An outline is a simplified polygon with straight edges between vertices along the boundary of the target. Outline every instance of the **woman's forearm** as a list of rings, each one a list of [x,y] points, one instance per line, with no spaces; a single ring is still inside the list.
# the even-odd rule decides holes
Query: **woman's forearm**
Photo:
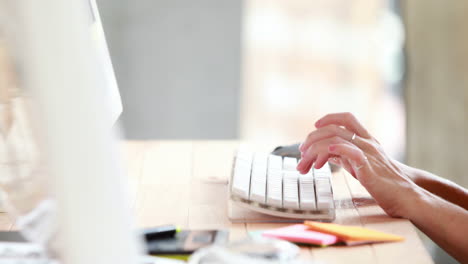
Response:
[[[405,169],[406,173],[413,181],[415,183],[422,188],[444,199],[449,202],[453,203],[467,210],[468,210],[468,190],[462,187],[451,181],[438,176],[423,170],[417,169],[400,163]]]
[[[468,211],[461,207],[445,200],[425,190],[421,189],[416,191],[408,204],[407,218],[434,241],[455,258],[462,263],[468,263],[468,229],[465,227],[468,222]]]

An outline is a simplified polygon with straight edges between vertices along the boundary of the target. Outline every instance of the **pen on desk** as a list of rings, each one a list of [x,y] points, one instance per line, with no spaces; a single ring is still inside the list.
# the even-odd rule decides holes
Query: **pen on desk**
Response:
[[[147,241],[158,239],[173,237],[177,234],[176,233],[180,232],[180,228],[176,226],[172,225],[164,225],[166,226],[161,226],[150,228],[144,229],[142,233]]]

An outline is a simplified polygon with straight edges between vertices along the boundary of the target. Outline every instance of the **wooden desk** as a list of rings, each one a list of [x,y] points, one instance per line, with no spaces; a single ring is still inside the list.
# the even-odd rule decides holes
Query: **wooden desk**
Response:
[[[174,224],[193,229],[202,228],[229,228],[231,240],[244,238],[249,231],[280,227],[285,224],[232,224],[227,217],[227,203],[228,191],[227,180],[230,175],[234,152],[240,143],[233,141],[137,141],[124,143],[124,153],[127,160],[131,191],[130,202],[135,212],[138,225],[142,227],[166,224]],[[324,263],[434,263],[423,246],[412,224],[407,220],[388,217],[356,180],[347,174],[340,172],[335,174],[333,180],[334,196],[337,208],[335,223],[363,226],[400,235],[406,238],[405,242],[379,244],[350,247],[330,247],[326,248],[310,247],[301,247],[301,258],[307,260],[319,260]],[[14,227],[11,221],[5,214],[0,214],[0,230],[9,230]]]
[[[227,196],[228,191],[227,180],[230,175],[234,152],[240,143],[235,141],[142,141],[138,142],[127,142],[125,148],[129,166],[128,168],[133,192],[132,201],[139,226],[151,226],[170,223],[190,228],[229,228],[231,240],[243,238],[250,231],[283,226],[285,224],[232,224],[227,217]],[[388,217],[358,182],[348,174],[342,171],[335,174],[333,181],[334,195],[337,207],[335,223],[362,226],[403,236],[407,239],[403,242],[378,244],[349,247],[330,247],[326,248],[302,247],[301,258],[308,260],[319,260],[326,263],[434,263],[423,246],[411,222],[407,220]]]

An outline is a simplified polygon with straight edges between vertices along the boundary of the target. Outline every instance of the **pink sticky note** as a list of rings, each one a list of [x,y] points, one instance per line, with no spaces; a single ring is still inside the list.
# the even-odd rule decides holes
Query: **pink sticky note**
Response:
[[[292,242],[301,243],[305,243],[319,245],[330,245],[335,243],[339,240],[336,236],[309,230],[307,226],[302,224],[298,224],[280,228],[276,229],[268,230],[262,233],[263,236],[268,237],[277,238],[285,240]]]

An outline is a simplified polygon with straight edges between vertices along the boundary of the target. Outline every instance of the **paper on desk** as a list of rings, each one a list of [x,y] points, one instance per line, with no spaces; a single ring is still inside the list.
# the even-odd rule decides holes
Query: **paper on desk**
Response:
[[[337,236],[342,241],[349,245],[353,245],[366,243],[383,242],[388,242],[401,241],[405,239],[403,237],[378,231],[360,227],[352,226],[347,226],[329,223],[325,223],[309,221],[305,221],[305,225],[308,226],[309,230],[325,233]]]
[[[16,242],[0,242],[0,263],[5,264],[57,264],[57,262],[48,258],[45,249],[41,246],[37,244],[32,243]]]

